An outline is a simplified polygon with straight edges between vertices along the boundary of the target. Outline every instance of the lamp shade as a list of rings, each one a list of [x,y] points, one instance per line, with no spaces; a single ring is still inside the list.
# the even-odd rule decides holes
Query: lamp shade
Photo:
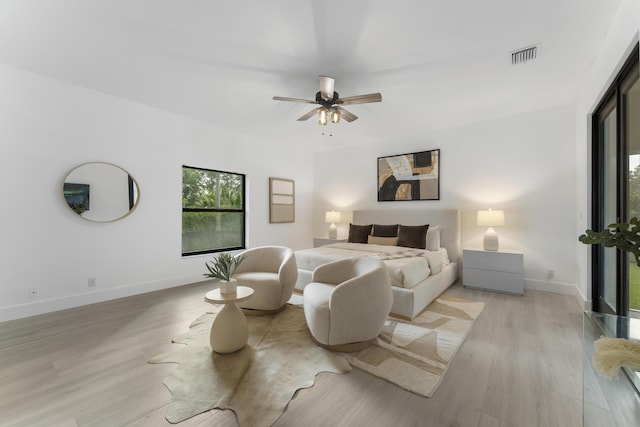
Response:
[[[478,210],[477,215],[477,225],[484,227],[493,227],[504,226],[504,210],[490,210]]]
[[[341,216],[340,212],[331,210],[333,211],[327,211],[325,214],[325,222],[328,223],[335,223],[340,222],[341,218]]]

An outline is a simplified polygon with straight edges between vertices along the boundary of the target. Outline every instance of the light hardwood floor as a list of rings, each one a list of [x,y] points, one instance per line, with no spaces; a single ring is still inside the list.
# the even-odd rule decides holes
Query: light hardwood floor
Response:
[[[456,356],[435,396],[430,399],[420,397],[355,369],[347,375],[319,374],[313,387],[297,393],[275,426],[371,426],[500,427],[555,426],[570,427],[582,425],[582,312],[574,297],[527,290],[523,297],[467,289],[457,284],[447,291],[448,295],[486,302],[486,308]],[[147,365],[148,358],[172,349],[171,338],[187,331],[190,323],[210,307],[202,298],[212,284],[202,283],[0,324],[0,426],[170,426],[163,417],[171,395],[161,382],[175,364]],[[183,422],[178,426],[237,426],[233,412],[214,410]]]

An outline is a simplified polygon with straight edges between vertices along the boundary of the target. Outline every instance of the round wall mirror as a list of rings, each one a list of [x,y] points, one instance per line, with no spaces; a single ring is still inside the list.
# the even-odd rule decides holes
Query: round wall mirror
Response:
[[[139,190],[136,182],[127,171],[113,164],[97,162],[84,164],[75,168],[65,177],[63,187],[63,197],[70,209],[85,219],[96,222],[109,222],[118,220],[127,216],[137,207],[139,200]]]

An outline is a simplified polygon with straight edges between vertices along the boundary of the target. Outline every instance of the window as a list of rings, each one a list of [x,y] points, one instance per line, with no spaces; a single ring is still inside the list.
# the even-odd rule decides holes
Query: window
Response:
[[[640,85],[639,48],[637,45],[593,114],[593,162],[592,169],[593,205],[592,226],[594,230],[601,230],[613,223],[624,222],[635,216],[640,216],[640,127],[637,119],[640,115]],[[640,317],[640,269],[632,256],[615,248],[606,248],[596,244],[592,249],[592,302],[594,311],[636,317]]]
[[[182,194],[182,255],[184,256],[240,249],[245,249],[245,178],[243,174],[183,166],[182,173],[183,177]]]

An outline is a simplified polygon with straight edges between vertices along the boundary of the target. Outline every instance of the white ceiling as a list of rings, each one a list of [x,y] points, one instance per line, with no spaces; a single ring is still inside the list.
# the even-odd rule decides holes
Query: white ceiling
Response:
[[[509,0],[423,1],[333,0],[315,1],[215,0],[1,0],[0,5],[0,62],[143,104],[271,140],[307,144],[320,149],[378,140],[395,141],[400,136],[418,138],[430,130],[566,104],[573,101],[581,76],[597,54],[620,0]],[[319,89],[317,75],[334,76],[340,97],[381,91],[383,103],[348,106],[361,119],[320,128],[314,118],[302,123],[295,120],[315,106],[271,100],[274,95],[312,99]],[[511,51],[535,44],[539,46],[538,58],[525,64],[511,65]]]

